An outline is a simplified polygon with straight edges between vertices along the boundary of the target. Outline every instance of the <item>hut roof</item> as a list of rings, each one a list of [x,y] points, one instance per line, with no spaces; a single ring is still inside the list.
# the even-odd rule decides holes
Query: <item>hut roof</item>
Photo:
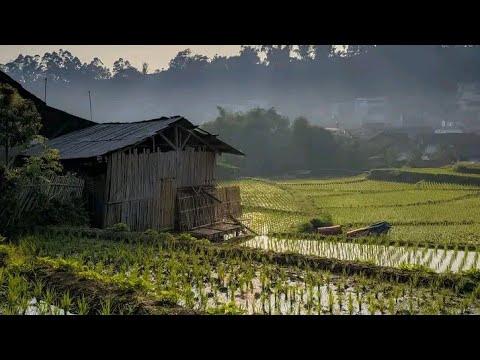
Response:
[[[105,155],[112,152],[131,146],[138,144],[167,128],[175,124],[179,124],[185,128],[195,132],[195,134],[209,144],[209,146],[220,152],[240,155],[244,155],[243,153],[215,137],[215,136],[203,130],[200,130],[188,120],[181,116],[175,116],[171,117],[165,117],[144,121],[128,123],[102,123],[49,140],[47,146],[51,148],[59,149],[61,159],[82,159]],[[37,156],[42,150],[42,146],[36,146],[26,150],[21,155],[28,156]]]
[[[42,127],[39,133],[48,138],[53,138],[77,130],[89,127],[96,124],[96,123],[49,106],[42,100],[25,89],[23,86],[8,75],[1,71],[0,72],[0,83],[4,83],[8,84],[18,91],[19,94],[22,98],[30,100],[34,103],[41,116]]]

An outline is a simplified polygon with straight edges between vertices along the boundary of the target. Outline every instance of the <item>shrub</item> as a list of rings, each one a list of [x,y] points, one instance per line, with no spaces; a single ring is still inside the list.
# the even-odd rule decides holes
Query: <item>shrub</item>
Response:
[[[207,239],[197,239],[196,242],[199,245],[212,245],[211,241]]]
[[[179,240],[188,241],[192,241],[190,242],[197,241],[197,239],[189,234],[187,233],[182,233],[178,238]]]
[[[468,269],[470,270],[466,270],[462,271],[462,275],[465,275],[471,278],[476,280],[480,280],[480,270],[478,269]]]
[[[130,232],[130,229],[128,225],[124,223],[117,223],[107,229],[116,232]]]
[[[228,304],[224,304],[220,305],[215,308],[211,308],[207,310],[208,314],[215,315],[241,315],[246,313],[246,311],[237,307],[235,303],[230,303]]]
[[[73,199],[67,202],[63,202],[53,198],[42,211],[42,216],[36,221],[43,225],[62,225],[81,226],[88,225],[89,221],[89,216],[83,202],[79,199]]]
[[[159,232],[155,230],[151,229],[147,229],[144,233],[146,235],[150,236],[155,237],[155,238],[160,236]]]
[[[300,224],[298,228],[299,232],[304,233],[312,232],[316,230],[316,229],[320,227],[329,226],[333,225],[333,221],[331,215],[329,214],[322,214],[320,218],[314,218],[310,220],[310,221],[306,223]]]
[[[298,226],[298,228],[299,232],[304,233],[313,232],[314,229],[312,223],[310,222],[306,222],[308,223],[303,223]]]
[[[52,196],[47,191],[51,178],[62,170],[58,151],[53,149],[46,149],[40,156],[27,158],[22,166],[9,169],[0,165],[0,229],[3,233],[14,237],[36,226],[61,225],[72,225],[76,226],[88,224],[88,214],[81,200],[70,196],[60,200],[58,197]]]
[[[398,269],[413,271],[421,271],[429,273],[433,273],[436,272],[432,269],[424,265],[414,264],[409,264],[403,263],[398,266],[400,268]]]
[[[333,223],[332,218],[330,214],[325,214],[320,218],[314,218],[310,220],[310,222],[315,229],[319,227],[329,226],[333,225]]]
[[[161,291],[158,295],[158,305],[164,306],[167,307],[175,307],[180,299],[180,295],[175,292],[171,291]]]
[[[480,163],[476,162],[458,162],[453,166],[453,170],[457,172],[464,173],[476,174],[480,174]]]

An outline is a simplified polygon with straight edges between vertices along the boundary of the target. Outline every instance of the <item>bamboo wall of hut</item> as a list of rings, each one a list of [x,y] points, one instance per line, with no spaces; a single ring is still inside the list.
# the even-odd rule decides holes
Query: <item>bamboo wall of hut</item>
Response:
[[[163,152],[157,151],[152,153],[148,148],[142,151],[135,148],[127,152],[123,151],[115,152],[108,156],[107,167],[103,226],[107,227],[117,223],[123,222],[129,225],[131,229],[141,231],[151,228],[157,230],[175,229],[177,189],[198,186],[213,186],[215,182],[214,174],[215,166],[215,152],[187,147],[185,150]]]

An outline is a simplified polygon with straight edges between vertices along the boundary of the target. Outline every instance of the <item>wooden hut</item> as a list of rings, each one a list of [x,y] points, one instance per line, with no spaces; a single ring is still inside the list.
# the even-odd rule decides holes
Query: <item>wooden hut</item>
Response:
[[[239,187],[215,189],[216,156],[225,153],[244,155],[243,153],[196,126],[182,116],[176,116],[131,123],[107,123],[99,124],[55,138],[48,142],[47,146],[59,150],[64,170],[73,172],[86,180],[87,191],[90,195],[89,205],[92,215],[92,225],[106,227],[122,222],[128,224],[132,230],[142,231],[150,228],[157,230],[175,229],[182,232],[225,223],[227,218],[238,224],[236,220],[241,214]],[[35,156],[42,150],[39,146],[23,152],[23,156]]]

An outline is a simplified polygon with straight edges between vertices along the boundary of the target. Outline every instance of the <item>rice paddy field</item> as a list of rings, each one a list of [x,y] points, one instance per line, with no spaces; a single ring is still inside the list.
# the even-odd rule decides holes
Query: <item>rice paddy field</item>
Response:
[[[220,185],[240,185],[244,220],[259,236],[216,244],[184,234],[116,232],[89,228],[45,228],[0,245],[0,314],[97,314],[222,314],[341,315],[480,314],[480,187],[456,184],[421,182],[413,184],[369,180],[365,175],[335,179],[279,180],[247,179],[226,182]],[[351,238],[300,233],[298,225],[328,213],[335,224],[341,224],[345,231],[380,221],[389,221],[393,226],[388,235]]]
[[[240,186],[244,211],[244,217],[248,219],[250,225],[259,235],[285,234],[296,236],[298,225],[326,213],[331,215],[334,223],[342,225],[345,231],[380,221],[389,221],[393,226],[387,238],[380,241],[416,244],[420,246],[427,244],[470,246],[475,247],[480,241],[480,187],[476,186],[441,183],[420,182],[415,184],[370,180],[363,176],[323,180],[272,181],[257,179],[247,179],[223,184],[234,184]]]
[[[386,272],[371,267],[319,261],[316,257],[297,256],[226,245],[215,245],[183,235],[179,237],[163,234],[148,237],[140,234],[109,234],[100,238],[82,230],[77,233],[54,231],[22,238],[17,245],[1,245],[2,263],[0,270],[0,310],[1,314],[74,315],[180,314],[337,315],[459,314],[480,314],[480,288],[476,282],[476,273],[466,273],[462,276],[456,275],[427,274],[417,269],[410,269]]]

